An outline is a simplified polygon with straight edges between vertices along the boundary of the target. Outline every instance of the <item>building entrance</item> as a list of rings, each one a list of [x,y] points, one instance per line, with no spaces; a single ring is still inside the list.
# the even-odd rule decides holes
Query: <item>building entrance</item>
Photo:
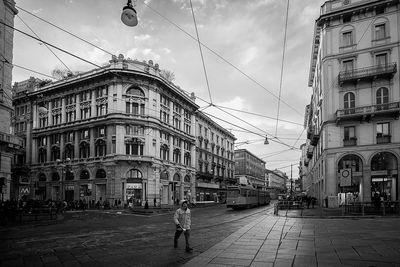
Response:
[[[380,177],[374,177],[372,178],[371,187],[371,198],[372,200],[376,193],[382,200],[387,201],[395,201],[396,199],[396,179],[392,178]]]

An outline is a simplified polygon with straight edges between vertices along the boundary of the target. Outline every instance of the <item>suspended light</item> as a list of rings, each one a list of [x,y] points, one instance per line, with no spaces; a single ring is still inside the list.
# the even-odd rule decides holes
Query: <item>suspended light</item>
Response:
[[[123,9],[121,16],[121,19],[124,24],[128,26],[133,27],[137,25],[138,24],[138,20],[136,11],[133,7],[131,1],[132,0],[128,0],[127,4]]]
[[[267,135],[264,142],[265,145],[268,145],[269,143]]]

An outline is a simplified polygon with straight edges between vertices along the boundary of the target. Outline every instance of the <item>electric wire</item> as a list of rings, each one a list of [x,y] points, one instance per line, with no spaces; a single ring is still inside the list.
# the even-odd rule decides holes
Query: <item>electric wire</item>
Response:
[[[30,12],[17,5],[16,6],[17,8],[33,16],[42,21],[47,23],[60,30],[82,41],[112,56],[114,55],[114,54],[88,41],[62,28],[46,20]]]
[[[193,19],[196,32],[197,40],[201,57],[203,68],[204,73],[206,82],[209,95],[211,104],[212,104],[212,99],[211,92],[209,84],[208,77],[204,60],[204,58],[200,41],[197,25],[193,8],[192,1],[193,0],[189,0],[190,2],[191,10]]]
[[[60,59],[50,47],[46,44],[44,44],[49,51],[66,67],[70,72],[72,72],[70,68]],[[41,39],[29,25],[17,14],[17,16],[23,23],[26,27],[30,29],[35,36],[41,40]]]
[[[52,47],[67,54],[83,61],[94,66],[99,67],[97,68],[102,68],[101,66],[87,60],[74,54],[67,51],[63,49],[49,43],[38,38],[27,33],[9,25],[1,21],[0,22],[0,23],[20,33],[38,41],[39,41]]]
[[[280,110],[281,95],[283,79],[284,65],[285,54],[286,48],[287,31],[288,25],[288,20],[289,8],[289,4],[290,0],[287,0],[287,5],[285,23],[284,38],[283,45],[283,49],[281,67],[280,79],[279,92],[278,99],[277,116],[276,123],[275,136],[276,134],[277,136],[279,120],[278,122]]]
[[[264,90],[277,99],[278,99],[278,96],[269,90],[259,82],[243,71],[238,67],[223,57],[205,44],[199,41],[201,45],[224,62],[226,63],[239,72],[244,76]],[[148,6],[147,7],[158,15],[165,20],[177,28],[188,36],[196,41],[198,41],[196,38],[181,27],[163,15],[158,11],[149,5],[144,1],[142,1],[144,5]],[[302,117],[304,116],[301,112],[297,111],[293,106],[282,100],[280,101],[283,103]]]

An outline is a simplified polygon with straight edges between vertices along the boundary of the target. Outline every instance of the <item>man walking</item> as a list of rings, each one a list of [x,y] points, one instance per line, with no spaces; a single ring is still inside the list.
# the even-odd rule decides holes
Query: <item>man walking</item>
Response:
[[[174,215],[174,222],[176,226],[176,229],[174,239],[174,248],[177,248],[178,244],[178,240],[183,231],[184,234],[186,243],[186,252],[190,252],[193,250],[189,245],[190,230],[191,222],[191,213],[186,200],[182,200],[181,203],[181,207],[177,209]]]

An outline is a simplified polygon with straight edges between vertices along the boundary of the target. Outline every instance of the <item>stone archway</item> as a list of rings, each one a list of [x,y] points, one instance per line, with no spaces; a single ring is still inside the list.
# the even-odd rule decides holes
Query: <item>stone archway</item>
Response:
[[[371,199],[378,197],[386,201],[394,201],[398,199],[398,159],[393,153],[389,152],[377,152],[371,159]]]

